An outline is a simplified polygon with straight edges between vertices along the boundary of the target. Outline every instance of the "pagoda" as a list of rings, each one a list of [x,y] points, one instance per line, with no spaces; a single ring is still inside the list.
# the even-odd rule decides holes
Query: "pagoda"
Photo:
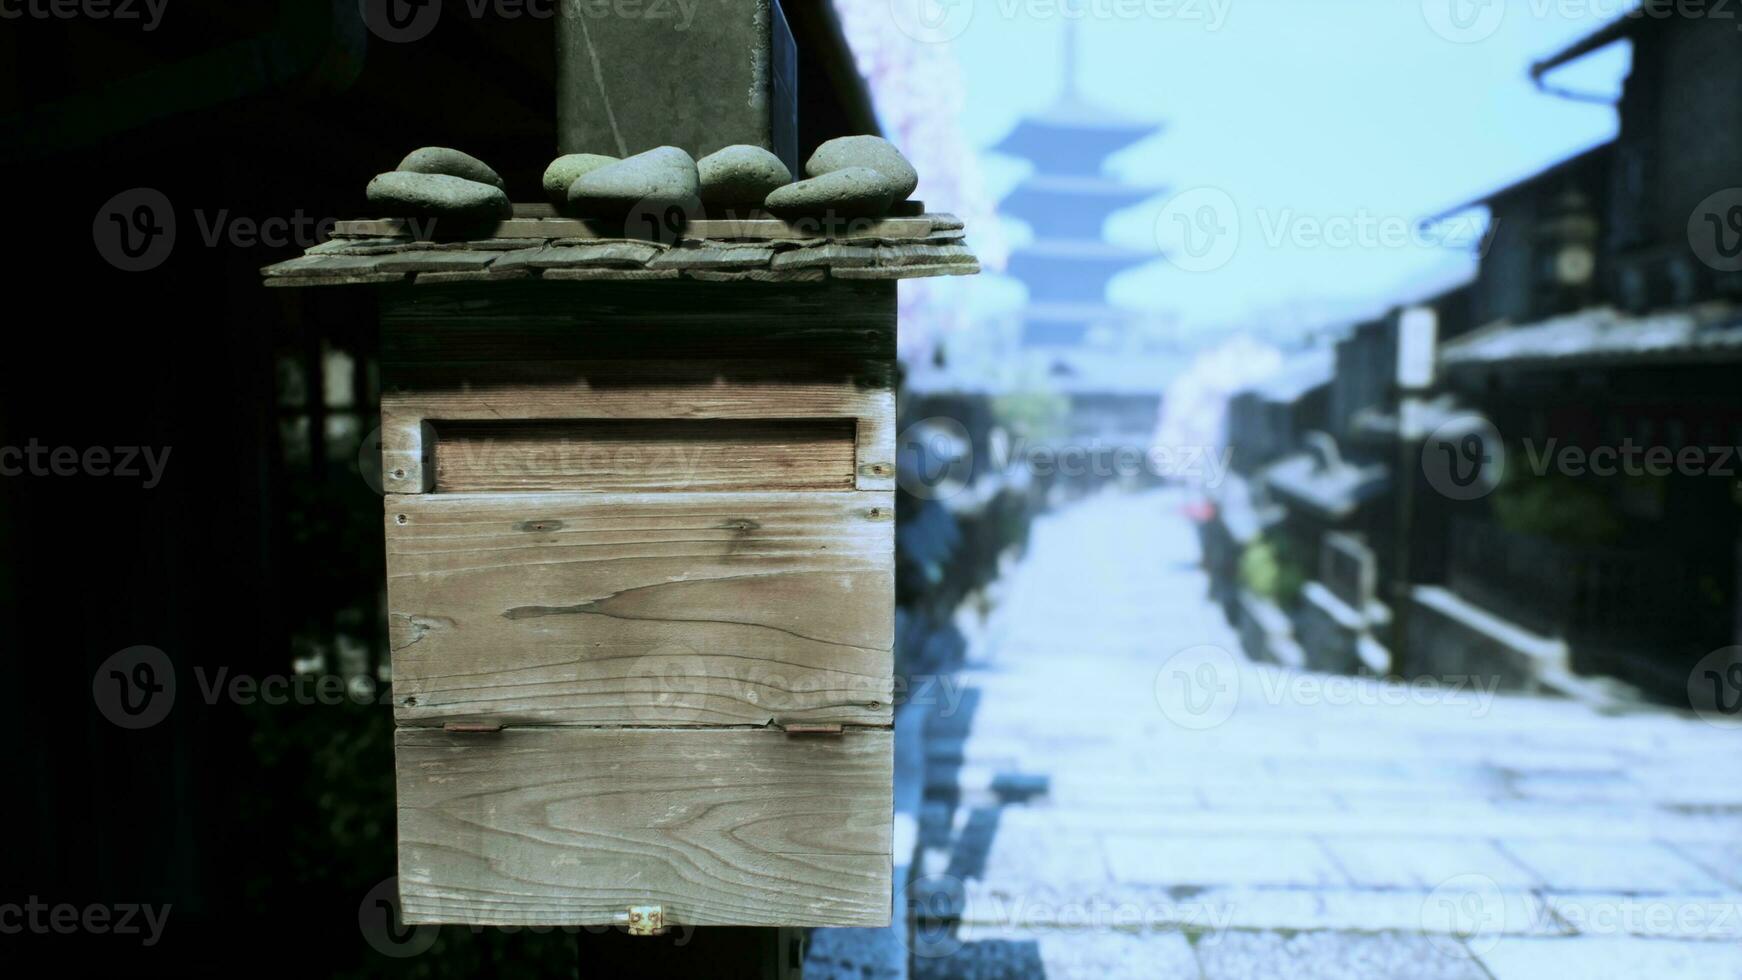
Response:
[[[1134,314],[1107,304],[1107,284],[1118,273],[1156,259],[1156,253],[1126,248],[1105,241],[1101,233],[1108,216],[1156,194],[1158,189],[1129,185],[1104,174],[1105,161],[1113,154],[1161,130],[1159,126],[1123,118],[1082,98],[1077,87],[1078,49],[1077,24],[1065,24],[1063,84],[1060,98],[1049,110],[1023,119],[994,150],[1031,161],[1035,171],[1002,201],[1001,211],[1030,225],[1035,239],[1012,252],[1007,270],[1028,288],[1028,306],[1021,312],[1023,346],[1049,348],[1082,347],[1096,327],[1120,327]]]

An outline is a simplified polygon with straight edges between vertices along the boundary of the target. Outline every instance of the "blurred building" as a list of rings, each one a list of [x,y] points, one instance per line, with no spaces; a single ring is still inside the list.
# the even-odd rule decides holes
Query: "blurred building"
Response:
[[[1738,643],[1742,552],[1742,395],[1733,383],[1742,345],[1742,133],[1731,124],[1742,87],[1742,36],[1723,18],[1627,16],[1532,69],[1547,94],[1591,98],[1553,85],[1554,70],[1614,43],[1632,42],[1634,63],[1619,104],[1621,136],[1440,217],[1486,208],[1491,223],[1477,274],[1469,284],[1356,327],[1338,346],[1335,372],[1322,389],[1251,388],[1232,401],[1226,424],[1244,452],[1208,536],[1219,540],[1205,555],[1253,653],[1324,669],[1439,676],[1479,673],[1519,688],[1605,701],[1641,696],[1685,704],[1690,669],[1704,654]],[[1436,481],[1435,453],[1465,454],[1485,468],[1479,487]]]
[[[1553,85],[1554,70],[1612,44],[1632,42],[1633,66],[1620,100],[1621,137],[1496,197],[1494,214],[1516,213],[1510,246],[1496,249],[1482,265],[1481,329],[1445,345],[1440,352],[1441,385],[1489,419],[1508,448],[1506,478],[1491,495],[1449,515],[1443,596],[1516,629],[1527,648],[1536,637],[1565,647],[1538,671],[1615,677],[1664,700],[1686,700],[1690,668],[1707,652],[1736,643],[1742,510],[1734,454],[1742,441],[1742,398],[1733,382],[1742,342],[1742,136],[1732,122],[1742,86],[1742,35],[1722,18],[1626,17],[1533,68],[1545,91],[1572,96]],[[1435,618],[1427,617],[1418,632],[1427,642]],[[1438,643],[1424,644],[1431,665]]]

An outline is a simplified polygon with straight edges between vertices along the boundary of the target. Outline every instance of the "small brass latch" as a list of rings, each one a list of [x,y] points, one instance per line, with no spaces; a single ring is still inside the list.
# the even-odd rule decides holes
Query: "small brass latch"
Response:
[[[659,905],[631,907],[626,914],[625,925],[630,936],[657,936],[665,934],[666,930],[663,907]]]

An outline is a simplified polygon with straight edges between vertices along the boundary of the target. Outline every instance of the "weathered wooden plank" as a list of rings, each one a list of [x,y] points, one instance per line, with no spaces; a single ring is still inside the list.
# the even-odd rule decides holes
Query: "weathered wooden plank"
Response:
[[[553,218],[561,216],[554,205],[547,202],[533,202],[513,204],[513,215],[517,218]],[[924,201],[910,200],[896,203],[890,210],[890,217],[916,217],[926,213]],[[777,220],[772,214],[758,209],[753,209],[746,217]]]
[[[370,273],[351,275],[289,276],[271,277],[264,280],[266,287],[287,288],[300,288],[357,285],[383,285],[402,282],[407,278],[404,274],[394,273]]]
[[[526,249],[532,244],[525,239],[488,238],[453,241],[421,241],[413,243],[416,247],[422,247],[440,250],[495,251],[517,251]]]
[[[847,493],[437,494],[388,497],[385,518],[396,719],[404,726],[472,723],[672,726],[785,723],[890,724],[893,657],[893,494]]]
[[[878,266],[866,268],[848,268],[832,270],[831,274],[840,280],[895,280],[940,277],[953,277],[975,275],[981,271],[979,265],[952,262],[941,264],[914,264],[894,266]]]
[[[421,419],[383,415],[380,433],[380,448],[382,460],[382,488],[386,494],[414,494],[431,492],[434,488],[435,472],[432,463],[432,453],[436,438],[433,427]]]
[[[378,273],[383,259],[374,255],[305,254],[305,255],[264,267],[261,271],[267,278],[288,277],[357,276]]]
[[[671,925],[884,926],[891,913],[892,735],[886,731],[849,731],[838,737],[793,738],[772,731],[513,729],[489,736],[404,729],[396,733],[401,911],[407,924],[454,922],[509,926],[608,925],[631,906],[661,905]]]
[[[709,243],[701,245],[689,245],[670,249],[648,264],[651,269],[680,269],[729,270],[767,268],[774,255],[774,248],[762,245],[738,245],[719,243]]]
[[[858,490],[892,489],[894,473],[894,404],[892,370],[888,363],[792,360],[551,361],[500,362],[450,361],[410,363],[385,362],[381,400],[383,453],[405,460],[421,452],[412,440],[424,422],[447,421],[794,419],[855,420],[855,468]]]
[[[640,358],[655,350],[662,357],[708,360],[754,358],[893,362],[896,352],[896,286],[892,283],[832,283],[825,288],[793,287],[757,283],[643,282],[552,282],[554,271],[538,282],[506,283],[491,289],[411,289],[387,291],[382,297],[382,359],[387,364],[450,361],[474,362]]]
[[[593,282],[636,282],[679,279],[681,273],[677,270],[664,270],[582,267],[548,268],[541,271],[541,278],[548,281]]]
[[[656,244],[613,240],[581,245],[554,245],[547,248],[529,262],[535,267],[544,269],[583,266],[599,266],[638,269],[662,255],[667,250]]]
[[[387,238],[363,239],[335,238],[312,247],[306,251],[304,255],[355,255],[362,256],[398,253],[418,246],[422,244],[403,238]]]
[[[532,271],[525,268],[499,269],[489,267],[476,271],[428,272],[419,274],[415,280],[416,286],[425,287],[455,283],[500,282],[518,279],[528,279],[532,277]]]
[[[822,268],[860,266],[868,266],[876,263],[877,251],[871,247],[836,244],[831,243],[786,252],[774,258],[770,266],[778,270],[812,268]]]
[[[383,272],[476,272],[485,269],[498,259],[500,253],[482,252],[427,250],[420,250],[397,253],[377,259],[379,270]]]
[[[531,270],[537,268],[536,261],[552,250],[548,246],[538,245],[533,247],[503,252],[495,262],[493,267],[500,271],[523,269]]]
[[[435,490],[442,493],[560,491],[594,492],[803,491],[841,491],[855,488],[855,424],[853,419],[813,419],[610,420],[578,419],[537,422],[442,422],[435,426]]]
[[[381,403],[384,414],[436,420],[861,418],[880,415],[882,398],[890,393],[891,367],[789,358],[778,360],[721,360],[710,364],[684,360],[655,360],[480,362],[396,363],[385,373]]]
[[[685,270],[684,274],[691,278],[709,282],[747,281],[765,283],[816,283],[828,280],[826,270],[821,268],[784,270],[766,269],[748,269],[733,271],[694,269]]]

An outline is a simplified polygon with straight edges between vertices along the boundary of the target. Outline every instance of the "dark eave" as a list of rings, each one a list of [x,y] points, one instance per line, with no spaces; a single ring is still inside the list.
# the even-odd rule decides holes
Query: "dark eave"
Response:
[[[1618,41],[1629,38],[1651,18],[1642,18],[1634,14],[1630,14],[1603,27],[1549,58],[1534,63],[1531,68],[1531,79],[1539,84],[1548,73]]]
[[[1593,147],[1579,154],[1488,194],[1441,211],[1427,218],[1427,222],[1436,222],[1473,209],[1486,206],[1508,197],[1532,190],[1598,161],[1613,151],[1615,144],[1611,141]]]

